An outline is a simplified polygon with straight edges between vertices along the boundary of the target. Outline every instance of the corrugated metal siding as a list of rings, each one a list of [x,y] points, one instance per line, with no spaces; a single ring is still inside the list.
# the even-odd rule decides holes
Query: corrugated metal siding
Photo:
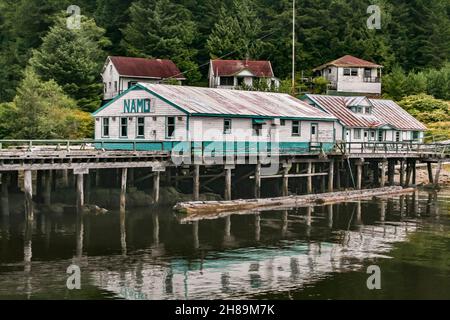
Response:
[[[324,110],[332,114],[340,120],[346,127],[364,127],[372,128],[387,125],[393,126],[395,128],[405,130],[426,130],[427,128],[421,123],[393,101],[389,100],[373,99],[368,99],[364,97],[350,97],[336,96],[314,95],[305,95],[311,100]],[[357,114],[351,111],[348,107],[361,103],[365,98],[373,105],[373,112],[371,115]]]
[[[425,130],[428,128],[412,116],[393,101],[389,100],[370,99],[370,100],[374,107],[374,115],[378,118],[387,123],[399,129],[408,130]]]
[[[307,118],[332,120],[336,117],[307,104],[302,101],[287,94],[247,91],[190,87],[150,84],[145,84],[141,83],[141,85],[192,114],[213,115],[225,115],[275,117]]]

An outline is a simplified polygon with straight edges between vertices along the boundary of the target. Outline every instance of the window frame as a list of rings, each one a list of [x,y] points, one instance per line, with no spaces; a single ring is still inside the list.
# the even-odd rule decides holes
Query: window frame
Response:
[[[301,122],[298,120],[292,120],[291,125],[291,136],[296,137],[300,137],[301,135]],[[297,128],[297,133],[294,132],[294,128]]]
[[[234,86],[234,79],[235,81],[234,76],[221,76],[219,80],[220,86]],[[225,81],[226,83],[221,82],[224,80],[232,80],[230,81]]]
[[[360,128],[354,128],[353,131],[353,139],[356,140],[361,140],[362,138],[362,129]],[[357,134],[358,132],[358,136]]]
[[[175,137],[176,123],[176,117],[174,116],[167,116],[166,119],[166,139],[173,139]],[[169,135],[169,132],[171,127],[173,127],[173,130],[171,135]],[[173,119],[173,124],[169,124],[169,119]]]
[[[223,122],[223,134],[227,135],[232,133],[232,119],[230,118],[225,118]],[[227,127],[227,123],[228,121],[228,125]]]
[[[119,128],[119,134],[120,138],[128,138],[128,129],[129,123],[128,117],[120,117]],[[126,129],[126,135],[123,135],[123,127],[127,128]],[[125,119],[126,120],[126,124],[123,124],[123,120]]]
[[[359,75],[359,68],[351,68],[351,76],[354,77],[358,77]]]
[[[145,138],[145,117],[136,117],[136,138]],[[143,133],[141,136],[139,133],[139,129],[142,128]],[[141,123],[139,123],[139,119],[140,121],[142,118],[143,122]]]
[[[343,68],[343,75],[346,76],[351,76],[351,68]],[[348,73],[346,72],[347,70],[348,72]]]
[[[108,117],[103,117],[101,121],[101,127],[102,137],[105,138],[109,138],[110,136],[110,118]],[[107,128],[107,133],[105,136],[105,128]],[[105,119],[107,123],[107,125],[105,125],[105,124]]]

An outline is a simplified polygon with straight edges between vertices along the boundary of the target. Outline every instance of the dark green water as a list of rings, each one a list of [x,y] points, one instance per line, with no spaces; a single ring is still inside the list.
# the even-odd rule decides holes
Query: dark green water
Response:
[[[81,218],[74,214],[61,215],[37,214],[33,226],[29,229],[20,217],[2,218],[0,226],[0,299],[240,299],[244,298],[283,299],[418,299],[427,298],[450,299],[450,188],[436,193],[420,192],[415,195],[340,204],[331,206],[300,208],[295,210],[243,215],[196,221],[188,221],[176,216],[170,209],[143,209],[127,211],[125,217],[116,212],[101,216],[85,216]],[[81,290],[69,290],[66,285],[67,269],[73,263],[81,268]],[[381,273],[381,290],[369,290],[366,286],[368,265],[379,265]]]

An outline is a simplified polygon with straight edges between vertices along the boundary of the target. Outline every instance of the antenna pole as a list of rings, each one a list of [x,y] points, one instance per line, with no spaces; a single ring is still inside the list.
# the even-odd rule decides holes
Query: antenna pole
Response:
[[[292,33],[292,94],[296,93],[295,92],[295,0],[293,0],[293,14]]]

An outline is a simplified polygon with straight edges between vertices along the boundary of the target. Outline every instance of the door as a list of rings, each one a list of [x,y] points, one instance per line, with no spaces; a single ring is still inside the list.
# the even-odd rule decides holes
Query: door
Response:
[[[319,140],[318,128],[318,124],[316,123],[312,123],[311,126],[311,143],[317,143]]]

